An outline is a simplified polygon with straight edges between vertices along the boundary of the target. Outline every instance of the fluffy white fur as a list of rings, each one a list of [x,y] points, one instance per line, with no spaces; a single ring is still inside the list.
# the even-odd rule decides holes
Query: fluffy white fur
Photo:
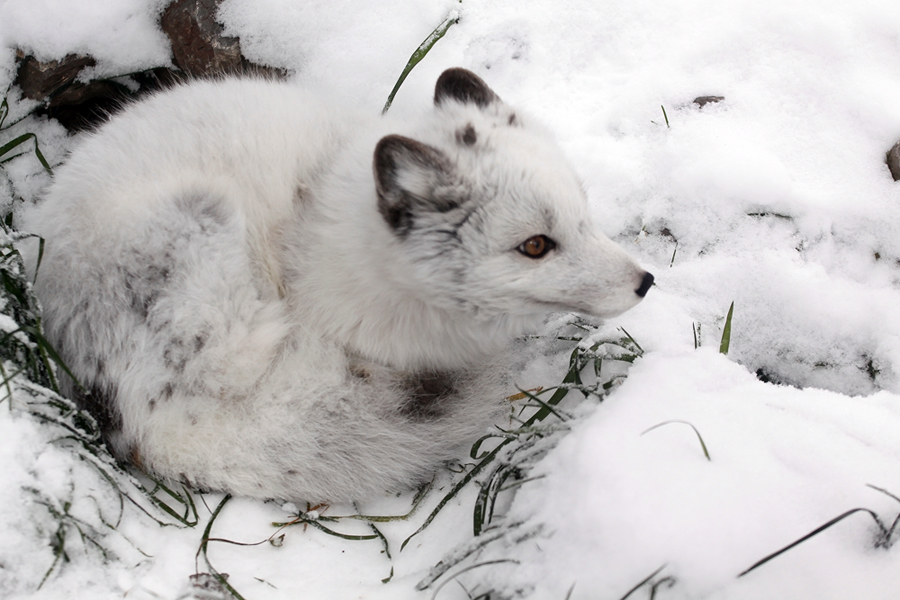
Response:
[[[25,215],[23,227],[47,239],[35,290],[43,304],[45,330],[81,383],[69,390],[97,415],[116,454],[157,475],[247,496],[336,501],[356,499],[416,484],[483,432],[502,414],[505,391],[493,374],[507,344],[554,310],[613,316],[637,303],[653,279],[591,224],[581,185],[549,134],[504,103],[474,74],[453,68],[438,80],[434,109],[414,119],[376,118],[347,110],[287,83],[249,79],[192,82],[129,107],[81,144],[56,175],[43,203]],[[556,243],[541,259],[524,255],[520,245],[539,234]]]

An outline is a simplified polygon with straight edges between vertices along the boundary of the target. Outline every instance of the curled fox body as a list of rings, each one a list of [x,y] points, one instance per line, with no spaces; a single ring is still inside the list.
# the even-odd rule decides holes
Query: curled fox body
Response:
[[[262,498],[346,501],[413,486],[483,433],[502,413],[505,394],[491,365],[513,339],[538,325],[549,312],[572,311],[603,317],[616,315],[638,303],[653,279],[591,223],[582,186],[549,133],[502,101],[479,77],[463,69],[448,69],[437,81],[433,108],[415,118],[373,117],[340,107],[288,83],[246,78],[191,82],[130,106],[82,142],[56,176],[42,203],[25,215],[23,228],[44,237],[47,244],[36,282],[46,333],[78,380],[67,389],[95,414],[114,453],[154,474],[203,488]]]

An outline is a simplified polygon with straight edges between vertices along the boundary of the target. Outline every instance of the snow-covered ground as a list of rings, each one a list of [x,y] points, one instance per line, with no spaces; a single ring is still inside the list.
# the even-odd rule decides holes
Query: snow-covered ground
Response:
[[[582,177],[601,226],[656,274],[657,284],[641,305],[593,333],[591,341],[619,338],[622,326],[644,349],[623,383],[603,401],[568,402],[569,430],[536,464],[516,493],[504,492],[494,528],[473,541],[472,514],[478,487],[470,484],[443,509],[429,528],[399,549],[444,494],[434,489],[409,520],[380,523],[391,557],[379,539],[354,541],[329,536],[312,526],[292,525],[281,542],[248,547],[210,541],[208,559],[245,598],[453,598],[531,595],[535,598],[621,598],[646,579],[629,598],[802,599],[889,599],[900,595],[900,554],[869,513],[854,514],[742,577],[738,573],[853,508],[868,508],[889,528],[900,511],[900,442],[900,185],[889,174],[884,155],[900,137],[900,8],[894,0],[625,1],[455,0],[311,3],[294,0],[223,1],[219,15],[228,32],[239,36],[248,59],[291,70],[298,84],[331,90],[378,112],[412,51],[454,9],[461,17],[409,76],[390,109],[399,113],[427,109],[435,79],[446,66],[464,66],[480,74],[504,99],[538,117],[554,130]],[[28,393],[15,386],[12,400],[0,404],[0,589],[3,598],[176,598],[186,593],[189,575],[209,570],[198,548],[219,495],[196,496],[200,523],[193,528],[163,527],[119,496],[59,431],[21,410]],[[93,75],[110,76],[168,63],[169,49],[155,22],[165,0],[0,0],[0,89],[11,81],[15,46],[44,60],[87,52],[99,59]],[[210,537],[246,542],[266,540],[295,507],[232,498],[217,517]],[[527,388],[560,383],[573,345],[535,340],[517,382]],[[30,118],[0,134],[0,145],[24,132],[35,132],[50,163],[60,162],[74,142],[57,124]],[[32,153],[4,165],[19,195],[32,200],[48,179]],[[357,508],[365,515],[403,514],[410,508],[408,497],[375,499]],[[734,308],[729,355],[717,352],[730,303]],[[423,592],[415,588],[444,557],[451,568]],[[373,535],[367,523],[321,522],[347,533]],[[65,554],[39,588],[61,544],[57,531],[66,531]],[[331,506],[322,516],[352,514],[356,508]],[[435,485],[446,488],[461,475],[443,473]],[[693,99],[711,95],[725,98],[700,108]],[[103,544],[81,541],[76,524]],[[11,118],[29,108],[27,103],[12,104]]]

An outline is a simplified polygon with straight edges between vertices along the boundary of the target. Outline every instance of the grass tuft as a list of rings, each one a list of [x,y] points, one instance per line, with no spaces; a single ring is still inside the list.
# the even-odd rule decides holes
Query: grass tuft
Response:
[[[466,470],[416,532],[404,541],[401,550],[414,537],[424,530],[454,496],[482,475],[473,509],[474,540],[446,555],[416,587],[420,590],[429,589],[451,569],[490,544],[506,539],[512,539],[517,543],[538,535],[541,526],[524,527],[523,523],[495,523],[495,515],[501,494],[511,491],[542,476],[530,476],[531,469],[555,444],[562,432],[566,431],[571,417],[559,406],[570,392],[576,390],[586,397],[592,396],[601,401],[625,378],[628,366],[645,353],[640,345],[625,329],[618,329],[624,335],[600,337],[598,327],[575,316],[566,326],[575,333],[555,336],[555,340],[576,344],[570,353],[568,369],[561,383],[555,387],[527,391],[520,388],[520,394],[525,401],[511,418],[513,425],[510,429],[503,429],[482,438],[473,445],[470,455],[477,462]],[[482,447],[496,441],[496,446],[486,452]],[[452,577],[463,574],[464,568]],[[443,587],[449,578],[436,589]]]
[[[486,566],[500,564],[519,564],[519,561],[512,559],[496,559],[470,565],[462,569],[451,576],[439,585],[434,591],[431,598],[435,600],[443,587],[455,580],[461,575],[469,571]]]
[[[0,148],[0,166],[28,152],[27,143],[33,141],[32,151],[46,172],[52,175],[52,169],[41,151],[37,136],[31,132],[26,132],[3,144]],[[5,95],[0,102],[0,132],[6,131],[22,120],[10,123],[3,127],[10,110],[7,97]],[[4,215],[3,223],[9,228],[10,223],[10,215]],[[9,183],[9,179],[4,170],[3,175]]]

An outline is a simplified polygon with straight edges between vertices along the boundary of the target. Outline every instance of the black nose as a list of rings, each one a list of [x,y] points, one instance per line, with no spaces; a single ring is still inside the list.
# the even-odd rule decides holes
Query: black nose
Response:
[[[650,272],[645,272],[640,286],[634,291],[638,296],[643,298],[652,285],[654,281],[654,277]]]

